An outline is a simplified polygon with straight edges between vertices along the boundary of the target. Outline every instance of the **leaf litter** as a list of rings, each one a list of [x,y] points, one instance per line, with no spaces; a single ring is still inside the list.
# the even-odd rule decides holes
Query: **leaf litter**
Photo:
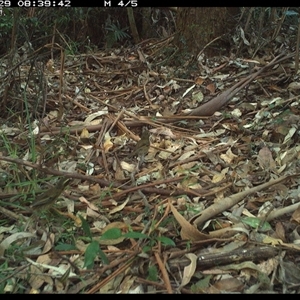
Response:
[[[61,94],[63,106],[58,102],[60,70],[60,59],[51,62],[51,68],[45,70],[49,90],[46,113],[31,124],[30,128],[2,125],[0,132],[6,145],[17,145],[22,151],[16,156],[1,150],[1,204],[0,212],[4,221],[0,228],[0,250],[2,265],[0,284],[5,292],[13,292],[17,283],[22,285],[27,293],[147,293],[287,292],[297,292],[299,288],[299,271],[297,258],[299,235],[297,230],[299,223],[299,100],[295,78],[286,84],[286,88],[278,85],[279,76],[265,74],[235,95],[227,105],[210,116],[187,115],[205,100],[227,90],[246,75],[247,60],[220,58],[208,62],[196,77],[192,71],[187,79],[183,79],[187,73],[185,69],[159,65],[159,58],[152,55],[153,45],[145,44],[138,49],[126,49],[67,57],[63,78],[66,89]],[[34,197],[26,185],[14,184],[14,177],[32,180],[32,174],[36,174],[35,184],[48,188],[40,179],[45,178],[55,186],[54,177],[66,176],[72,180],[49,210],[36,213],[28,209]],[[145,129],[150,132],[150,146],[143,160],[138,156],[129,157]],[[32,160],[31,140],[35,143],[36,159]],[[280,63],[280,68],[285,68],[290,60]]]

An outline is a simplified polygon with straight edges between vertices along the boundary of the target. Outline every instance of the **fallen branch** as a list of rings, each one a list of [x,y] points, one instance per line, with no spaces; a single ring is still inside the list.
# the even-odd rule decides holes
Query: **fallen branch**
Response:
[[[290,178],[300,176],[300,174],[299,173],[291,175],[285,176],[284,176],[274,180],[270,180],[269,182],[256,186],[247,190],[230,196],[218,201],[201,212],[198,216],[193,222],[195,226],[199,226],[208,220],[214,217],[220,213],[232,207],[237,204],[248,196],[254,193],[258,192],[271,186],[282,182]]]
[[[255,73],[253,73],[230,88],[199,107],[195,109],[188,114],[190,116],[208,116],[212,115],[231,100],[231,99],[247,85],[252,82],[255,78],[268,68],[269,68],[289,58],[293,57],[296,53],[293,53],[283,57],[282,58],[283,54],[281,54],[276,57],[267,65],[263,67]]]

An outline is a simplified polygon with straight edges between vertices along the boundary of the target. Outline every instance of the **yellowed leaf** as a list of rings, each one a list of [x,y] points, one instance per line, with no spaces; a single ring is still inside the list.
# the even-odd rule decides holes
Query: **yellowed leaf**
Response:
[[[229,148],[226,153],[227,154],[221,154],[220,157],[222,159],[227,163],[232,163],[232,161],[238,156],[234,154],[233,154],[231,150],[231,148]]]
[[[296,244],[290,243],[285,243],[280,239],[273,238],[269,236],[266,236],[263,240],[264,243],[268,244],[277,245],[281,245],[289,249],[300,251],[300,246]]]
[[[54,63],[53,59],[49,59],[47,63],[46,62],[46,66],[47,70],[51,72],[52,74],[54,71]]]
[[[110,215],[120,211],[124,209],[124,208],[127,204],[129,200],[129,198],[127,198],[126,201],[125,201],[120,205],[119,205],[111,210],[110,211],[109,213]]]
[[[111,142],[111,138],[108,132],[105,134],[104,143],[103,145],[105,153],[109,153],[107,152],[113,147],[113,143]]]
[[[271,236],[265,236],[265,238],[263,240],[264,243],[274,245],[278,245],[279,243],[279,245],[283,244],[282,240],[270,237]]]
[[[84,142],[87,142],[89,139],[89,131],[85,128],[83,128],[80,135],[80,140]]]
[[[219,173],[216,174],[215,173],[212,179],[212,183],[216,183],[221,181],[225,178],[225,174]]]

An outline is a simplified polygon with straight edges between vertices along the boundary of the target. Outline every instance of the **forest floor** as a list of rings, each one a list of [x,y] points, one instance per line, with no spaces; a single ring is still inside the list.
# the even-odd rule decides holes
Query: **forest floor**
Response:
[[[299,255],[300,190],[299,137],[299,79],[293,72],[294,62],[292,58],[264,73],[240,92],[224,107],[211,116],[191,117],[188,113],[272,60],[277,55],[267,54],[249,61],[238,57],[219,57],[208,59],[184,61],[167,55],[168,41],[140,45],[135,48],[120,49],[66,57],[63,66],[59,56],[47,62],[45,70],[37,64],[33,68],[22,66],[20,78],[31,78],[26,82],[19,82],[24,88],[22,96],[25,104],[26,121],[4,120],[0,130],[0,202],[0,292],[5,293],[268,293],[298,293],[300,280]],[[144,131],[150,135],[144,153],[130,156]],[[30,73],[37,71],[43,74],[47,87],[44,98]]]

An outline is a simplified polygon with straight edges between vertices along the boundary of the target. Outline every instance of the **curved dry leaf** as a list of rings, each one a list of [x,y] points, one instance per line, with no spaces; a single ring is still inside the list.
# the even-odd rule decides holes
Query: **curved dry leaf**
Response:
[[[182,229],[181,230],[181,238],[184,240],[189,240],[193,242],[197,241],[206,240],[210,238],[209,236],[202,233],[195,227],[188,222],[176,209],[171,203],[169,203],[170,205],[171,210],[175,218],[180,225]]]
[[[107,109],[102,109],[104,110],[98,110],[97,112],[89,114],[85,120],[84,121],[85,125],[86,124],[92,125],[93,124],[90,124],[94,119],[103,115],[106,115],[107,113]],[[93,123],[94,126],[95,125],[99,124],[99,120],[98,119],[96,123]]]
[[[55,234],[51,233],[48,237],[45,243],[43,250],[41,254],[44,254],[50,251],[52,248],[54,244],[55,236]]]
[[[119,205],[111,210],[110,209],[109,215],[111,215],[124,209],[124,208],[127,204],[129,202],[130,198],[128,198],[120,205]]]
[[[295,127],[291,127],[289,130],[288,134],[286,135],[284,139],[283,144],[285,144],[289,141],[291,140],[291,139],[294,135],[297,130]]]
[[[189,260],[190,258],[191,263],[187,266],[184,269],[183,275],[182,282],[180,286],[181,287],[182,287],[188,284],[190,281],[195,272],[197,264],[197,257],[196,255],[192,253],[189,253],[185,255]]]
[[[86,212],[86,216],[93,219],[97,219],[101,217],[101,215],[97,212],[92,209],[91,209],[88,207],[87,206]]]
[[[224,228],[217,230],[209,232],[209,236],[212,238],[221,238],[225,236],[232,236],[237,234],[235,233],[241,233],[247,235],[245,236],[249,236],[250,232],[246,227],[244,224],[240,223],[236,224],[231,227]]]
[[[9,236],[2,241],[0,245],[0,256],[3,256],[5,251],[12,243],[21,239],[28,238],[35,238],[36,236],[36,235],[31,233],[25,232],[17,232]]]
[[[81,196],[80,198],[79,196],[79,201],[82,203],[87,204],[88,207],[93,210],[98,212],[99,210],[99,208],[91,202],[86,199],[85,197]]]

